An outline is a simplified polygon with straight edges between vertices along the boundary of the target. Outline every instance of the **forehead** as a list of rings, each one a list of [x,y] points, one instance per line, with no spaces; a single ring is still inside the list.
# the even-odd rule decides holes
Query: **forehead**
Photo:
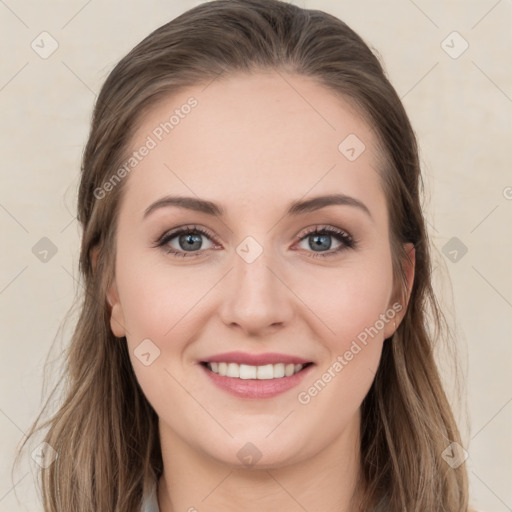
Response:
[[[265,203],[282,203],[305,196],[339,192],[367,198],[379,208],[384,206],[378,171],[379,157],[375,135],[350,102],[309,78],[280,72],[231,75],[185,89],[162,100],[144,116],[132,141],[129,153],[134,151],[139,153],[130,170],[126,194],[137,209],[142,210],[148,203],[167,193],[194,195],[228,204],[235,202],[240,207]]]

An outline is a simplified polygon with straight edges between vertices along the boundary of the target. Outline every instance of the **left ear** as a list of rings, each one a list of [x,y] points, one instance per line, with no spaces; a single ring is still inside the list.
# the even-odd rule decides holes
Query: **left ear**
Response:
[[[115,279],[114,279],[107,292],[107,301],[111,308],[110,324],[112,332],[116,337],[120,338],[126,336],[125,320],[122,306],[119,299],[119,296]]]
[[[393,302],[388,305],[388,307],[396,312],[395,317],[387,323],[384,335],[385,339],[391,337],[397,329],[405,314],[410,297],[414,281],[415,271],[415,246],[411,243],[404,244],[404,249],[406,253],[406,257],[402,264],[402,269],[405,280],[405,290],[403,290],[401,286],[398,293],[393,294]]]

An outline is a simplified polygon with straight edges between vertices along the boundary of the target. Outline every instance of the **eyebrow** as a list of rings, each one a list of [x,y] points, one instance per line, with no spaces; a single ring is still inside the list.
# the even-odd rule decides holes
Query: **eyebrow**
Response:
[[[291,202],[287,208],[286,215],[294,216],[318,210],[327,206],[336,205],[351,206],[359,209],[372,218],[372,216],[368,208],[364,203],[357,199],[343,194],[332,194],[328,195],[319,196],[306,200],[300,200]],[[192,197],[178,196],[166,196],[159,199],[148,206],[144,212],[143,218],[147,217],[156,210],[161,208],[173,206],[179,207],[207,214],[209,215],[222,217],[225,212],[221,206],[215,203],[210,201]]]

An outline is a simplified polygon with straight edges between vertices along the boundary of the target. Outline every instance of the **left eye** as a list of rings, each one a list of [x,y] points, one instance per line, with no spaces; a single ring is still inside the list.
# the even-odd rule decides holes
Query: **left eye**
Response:
[[[355,246],[355,242],[351,236],[346,232],[337,228],[327,227],[320,227],[309,231],[306,233],[297,237],[302,242],[306,242],[309,238],[308,247],[309,249],[313,249],[311,256],[314,257],[329,257],[337,254],[344,250],[356,247]],[[325,251],[318,251],[315,249],[331,249],[331,244],[330,239],[334,238],[339,241],[339,246],[331,250]]]
[[[164,234],[157,242],[156,246],[164,249],[167,253],[182,257],[197,256],[202,252],[211,248],[215,245],[211,240],[214,239],[213,235],[204,229],[193,226],[188,226]],[[355,247],[355,242],[347,232],[336,228],[323,227],[319,228],[315,228],[297,237],[302,244],[309,239],[308,245],[308,249],[312,249],[311,257],[328,257],[347,249]],[[205,237],[210,240],[211,246],[204,248],[201,237]],[[335,238],[339,243],[338,247],[331,249],[331,245],[330,238]],[[176,239],[178,247],[172,245],[171,242]],[[315,249],[328,249],[318,251]]]

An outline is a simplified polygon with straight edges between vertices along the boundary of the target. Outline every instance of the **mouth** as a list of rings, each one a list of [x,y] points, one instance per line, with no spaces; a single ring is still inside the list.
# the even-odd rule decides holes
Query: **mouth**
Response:
[[[312,371],[315,364],[311,362],[301,363],[281,363],[258,365],[239,364],[232,362],[214,361],[202,361],[199,366],[210,383],[220,390],[238,398],[247,399],[260,399],[271,398],[283,393],[297,386]]]
[[[220,376],[244,380],[270,380],[286,378],[297,374],[314,363],[310,362],[303,364],[283,363],[260,365],[256,365],[240,364],[232,362],[212,362],[202,361],[201,363],[207,370]]]

